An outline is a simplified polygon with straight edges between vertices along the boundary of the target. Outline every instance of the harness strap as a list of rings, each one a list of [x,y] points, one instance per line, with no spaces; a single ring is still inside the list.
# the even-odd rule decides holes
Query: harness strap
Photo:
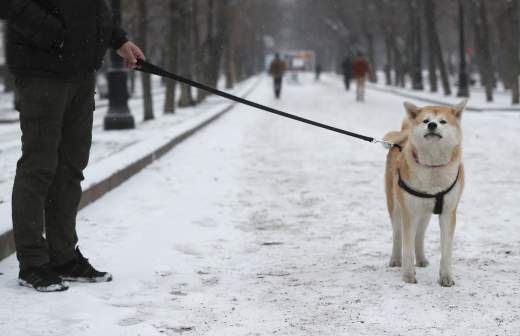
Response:
[[[408,193],[414,196],[421,198],[427,198],[425,199],[435,198],[435,205],[433,210],[433,214],[437,214],[438,215],[442,214],[444,203],[444,196],[450,192],[454,188],[458,181],[460,174],[460,168],[459,168],[457,176],[455,180],[451,186],[447,189],[436,194],[430,194],[417,191],[408,186],[401,177],[400,171],[398,168],[398,185],[404,190]]]

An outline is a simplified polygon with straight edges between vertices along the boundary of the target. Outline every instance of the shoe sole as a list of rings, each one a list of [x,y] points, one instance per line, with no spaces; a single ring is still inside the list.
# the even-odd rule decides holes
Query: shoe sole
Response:
[[[63,282],[62,284],[57,284],[45,287],[35,287],[31,284],[24,280],[20,279],[18,281],[19,285],[25,287],[33,289],[39,292],[43,292],[47,293],[54,292],[60,292],[65,291],[69,289],[69,286],[67,282]]]
[[[97,283],[110,282],[114,279],[113,278],[111,274],[107,273],[105,276],[101,277],[94,278],[78,277],[69,277],[61,276],[62,280],[66,281],[84,283]]]

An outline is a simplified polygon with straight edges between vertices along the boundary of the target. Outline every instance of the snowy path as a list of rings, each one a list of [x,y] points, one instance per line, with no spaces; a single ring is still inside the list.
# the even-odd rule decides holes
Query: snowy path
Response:
[[[517,114],[467,113],[464,117],[467,187],[461,206],[454,253],[455,288],[438,287],[439,240],[436,220],[430,224],[426,248],[432,266],[418,270],[418,285],[402,284],[398,269],[388,269],[391,235],[383,194],[383,171],[385,152],[382,148],[239,106],[149,168],[80,213],[79,228],[82,249],[95,265],[114,272],[115,282],[98,285],[73,284],[67,293],[40,295],[16,285],[16,262],[13,256],[0,263],[0,335],[365,335],[517,335],[520,328],[520,231],[517,224],[520,218],[520,161],[520,120]],[[369,91],[367,104],[356,104],[336,80],[326,78],[320,84],[306,79],[303,85],[289,85],[281,102],[273,99],[267,79],[250,97],[254,100],[368,135],[379,136],[398,127],[404,114],[401,99],[386,93]]]

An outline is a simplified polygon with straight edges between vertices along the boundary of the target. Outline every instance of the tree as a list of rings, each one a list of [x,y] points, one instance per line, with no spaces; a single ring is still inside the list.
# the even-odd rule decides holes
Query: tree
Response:
[[[438,67],[440,72],[443,89],[445,95],[451,95],[451,89],[448,75],[446,68],[439,36],[435,22],[436,12],[433,0],[425,0],[425,14],[427,29],[429,52],[428,58],[429,60],[429,74],[431,90],[433,92],[437,92],[437,83],[436,68]]]
[[[518,11],[519,9],[518,0],[509,0],[500,3],[499,12],[496,19],[500,38],[500,43],[502,47],[502,58],[504,61],[502,67],[502,77],[506,87],[511,90],[512,104],[519,104],[520,100],[519,83],[518,79],[520,66],[519,61],[519,43],[518,38],[519,34],[518,19]]]
[[[475,45],[478,47],[476,52],[478,64],[482,85],[485,87],[486,99],[489,103],[493,101],[494,70],[491,54],[489,36],[489,25],[487,15],[487,9],[485,1],[481,0],[473,0],[472,12],[474,31]]]
[[[422,67],[422,32],[420,23],[419,12],[420,6],[417,0],[409,0],[410,40],[410,61],[410,69],[412,80],[412,88],[415,90],[423,90]]]
[[[144,53],[147,54],[148,50],[147,45],[148,40],[147,36],[148,30],[148,6],[145,0],[137,0],[137,7],[138,13],[140,13],[138,21],[139,44]],[[151,87],[151,78],[150,74],[146,73],[141,73],[143,96],[144,118],[143,116],[144,121],[154,119],[153,102]]]
[[[177,56],[178,52],[177,37],[176,33],[178,25],[177,23],[179,18],[178,9],[176,5],[177,1],[175,0],[169,0],[169,26],[167,44],[167,60],[168,68],[172,69],[172,71],[177,72],[177,67],[178,61]],[[164,109],[164,114],[171,114],[175,113],[175,98],[176,82],[172,80],[166,80],[166,93]]]

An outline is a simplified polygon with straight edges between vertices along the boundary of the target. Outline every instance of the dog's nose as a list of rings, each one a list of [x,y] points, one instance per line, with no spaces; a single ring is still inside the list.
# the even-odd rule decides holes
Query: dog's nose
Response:
[[[436,129],[438,125],[436,125],[438,124],[434,122],[430,122],[428,125],[428,129],[432,131]]]

